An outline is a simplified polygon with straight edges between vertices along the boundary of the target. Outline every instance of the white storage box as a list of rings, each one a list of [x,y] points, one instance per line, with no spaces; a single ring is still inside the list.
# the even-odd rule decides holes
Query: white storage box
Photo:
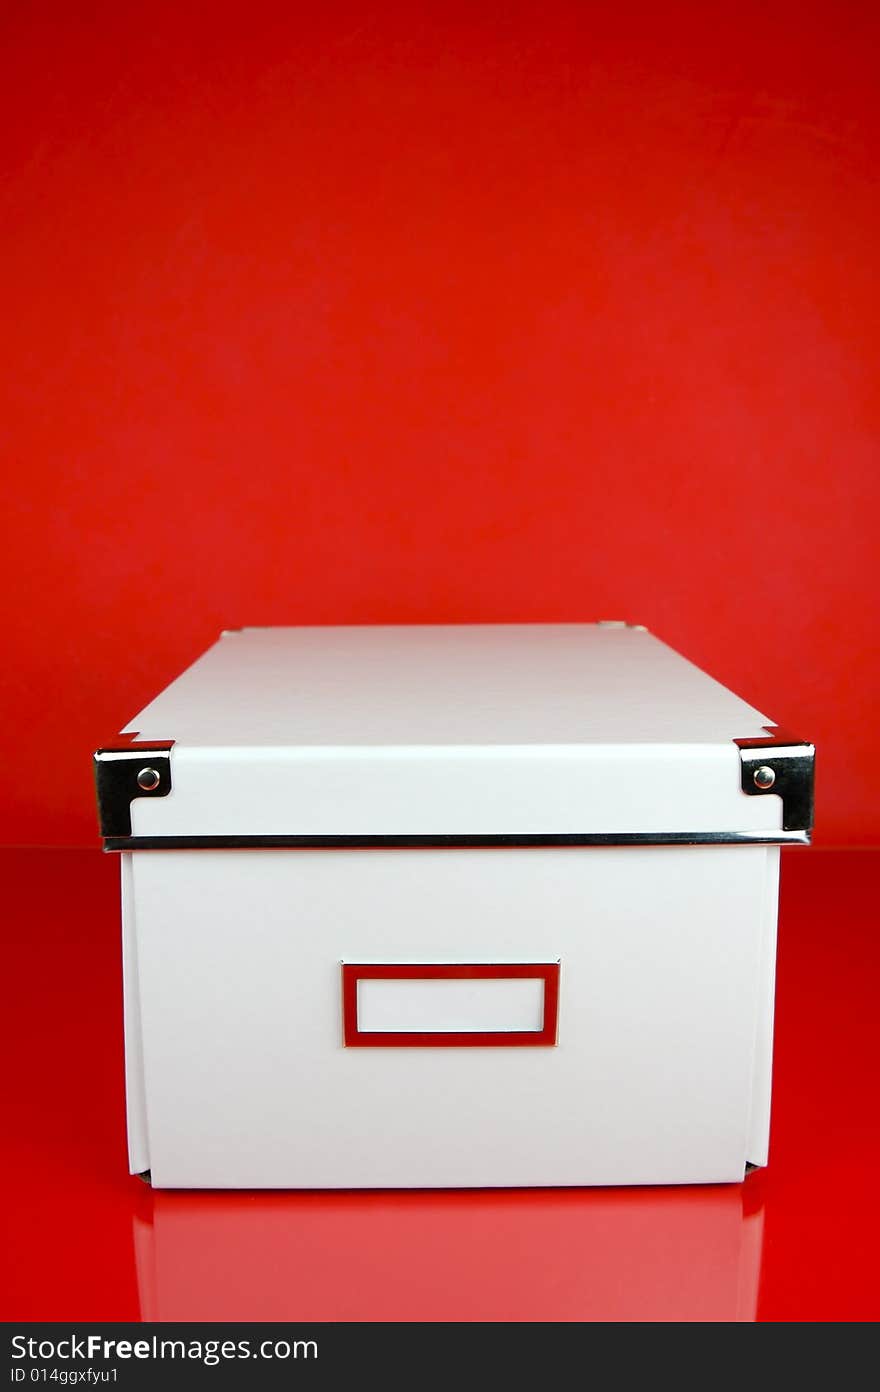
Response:
[[[95,756],[100,823],[107,850],[122,852],[126,1057],[130,1167],[162,1187],[407,1187],[638,1184],[734,1181],[767,1159],[779,846],[810,839],[814,753],[639,627],[597,625],[244,629],[224,636]]]

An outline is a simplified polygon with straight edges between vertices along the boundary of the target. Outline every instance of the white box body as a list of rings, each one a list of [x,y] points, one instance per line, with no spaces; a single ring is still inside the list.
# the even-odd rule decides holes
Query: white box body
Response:
[[[97,755],[104,839],[122,858],[126,1055],[130,1164],[160,1187],[390,1188],[736,1182],[768,1156],[779,845],[808,838],[800,819],[813,750],[770,731],[764,718],[642,630],[589,625],[452,628],[243,630],[222,640],[130,724],[131,741]],[[753,785],[753,773],[770,768],[778,791]],[[138,788],[132,780],[155,767],[158,787]]]

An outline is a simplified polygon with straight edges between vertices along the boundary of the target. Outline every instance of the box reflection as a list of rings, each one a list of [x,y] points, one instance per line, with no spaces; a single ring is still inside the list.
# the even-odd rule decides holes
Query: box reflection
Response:
[[[750,1321],[755,1319],[761,1260],[763,1212],[752,1210],[748,1186],[650,1189],[517,1191],[226,1193],[152,1191],[134,1228],[142,1319],[146,1320],[429,1321]]]

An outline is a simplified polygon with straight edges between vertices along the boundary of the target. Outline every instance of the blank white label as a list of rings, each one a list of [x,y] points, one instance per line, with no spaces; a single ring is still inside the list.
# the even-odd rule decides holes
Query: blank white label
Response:
[[[544,978],[437,979],[367,979],[357,982],[358,1028],[361,1033],[538,1032],[543,1028],[544,1002]]]

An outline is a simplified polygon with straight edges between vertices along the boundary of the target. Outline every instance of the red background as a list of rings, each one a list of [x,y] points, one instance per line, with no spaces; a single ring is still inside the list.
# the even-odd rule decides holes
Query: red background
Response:
[[[620,4],[265,5],[27,3],[3,6],[2,340],[5,644],[2,704],[7,750],[0,836],[15,843],[95,843],[89,754],[226,627],[255,623],[629,619],[642,622],[819,748],[818,838],[832,844],[876,841],[873,789],[880,771],[871,718],[879,685],[873,585],[880,485],[877,470],[878,382],[877,7],[860,3]]]

